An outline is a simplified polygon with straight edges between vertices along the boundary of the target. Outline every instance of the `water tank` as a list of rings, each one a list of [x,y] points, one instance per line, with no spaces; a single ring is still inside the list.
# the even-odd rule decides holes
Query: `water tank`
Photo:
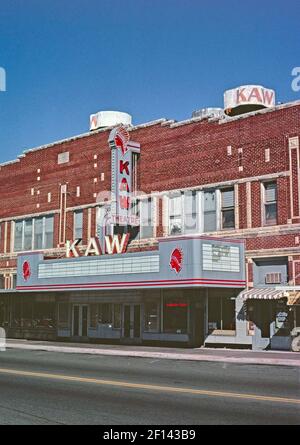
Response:
[[[204,119],[205,118],[221,118],[224,114],[224,112],[222,108],[202,108],[204,109],[197,110],[192,113],[192,117],[194,118],[199,117]]]
[[[132,125],[132,116],[128,113],[116,111],[101,111],[97,113],[90,115],[90,131],[95,130],[100,128],[109,127],[115,126],[121,124],[126,125],[124,126]]]
[[[234,116],[258,110],[265,108],[270,108],[275,106],[275,91],[271,89],[266,88],[260,85],[244,85],[239,87],[225,91],[224,96],[224,110],[226,114],[230,116]]]

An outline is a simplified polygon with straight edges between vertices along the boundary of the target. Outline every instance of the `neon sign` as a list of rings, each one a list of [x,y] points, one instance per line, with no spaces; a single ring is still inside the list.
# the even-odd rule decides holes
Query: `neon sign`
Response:
[[[65,246],[66,248],[66,258],[85,256],[92,256],[90,255],[99,256],[105,254],[110,254],[108,255],[125,253],[128,245],[129,239],[130,234],[125,234],[121,235],[105,236],[104,245],[102,249],[100,242],[99,237],[93,237],[89,239],[86,249],[83,253],[79,250],[79,244],[82,239],[77,239],[73,241],[67,241]]]
[[[131,215],[131,198],[133,191],[133,183],[132,179],[133,173],[133,166],[132,159],[133,153],[140,153],[140,144],[130,141],[130,135],[123,125],[118,127],[113,129],[109,136],[109,144],[112,151],[112,171],[111,175],[112,181],[112,194],[113,198],[111,211],[112,215],[112,221],[116,224],[124,226],[131,225],[138,225],[139,223],[138,219]]]

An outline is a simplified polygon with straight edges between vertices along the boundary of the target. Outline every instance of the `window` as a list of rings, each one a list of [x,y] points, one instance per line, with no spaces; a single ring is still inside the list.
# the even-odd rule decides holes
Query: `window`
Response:
[[[282,278],[282,277],[281,273],[267,273],[265,276],[265,283],[268,284],[281,284]]]
[[[39,301],[35,301],[33,308],[33,328],[53,329],[56,327],[55,312],[55,302],[49,302],[47,301],[43,302]]]
[[[174,235],[181,234],[183,230],[182,223],[183,216],[182,207],[182,196],[181,194],[176,196],[171,196],[169,199],[169,233],[170,235]]]
[[[159,332],[159,303],[157,302],[146,302],[144,306],[144,330],[147,332]]]
[[[35,218],[34,237],[34,245],[36,249],[42,249],[43,245],[43,218],[37,218],[36,220]]]
[[[49,248],[53,247],[54,237],[53,229],[54,227],[54,220],[53,216],[49,216],[44,218],[44,240],[43,247],[45,248]]]
[[[152,238],[154,232],[153,209],[153,202],[152,198],[147,198],[143,199],[139,199],[132,202],[131,212],[132,216],[139,218],[140,223],[139,230],[137,226],[135,231],[135,227],[133,225],[132,235],[132,239],[138,238],[143,239]]]
[[[106,235],[110,235],[111,233],[111,207],[107,205],[105,205],[97,207],[96,212],[96,218],[97,236],[101,239]]]
[[[58,328],[64,329],[69,327],[69,304],[67,303],[59,303],[58,306]]]
[[[191,192],[186,192],[184,195],[184,233],[193,233],[197,231],[197,192],[195,191],[189,191]]]
[[[44,216],[46,217],[41,217],[15,221],[14,236],[14,251],[20,251],[46,249],[53,247],[54,216]]]
[[[21,251],[23,248],[23,221],[19,221],[15,222],[14,243],[14,250],[17,251]]]
[[[230,297],[222,296],[210,296],[208,300],[208,329],[210,334],[215,330],[228,330],[235,331],[235,301]]]
[[[99,317],[98,322],[101,324],[108,324],[112,323],[112,304],[106,303],[101,303],[103,304],[99,304]]]
[[[24,223],[24,250],[31,250],[32,248],[32,234],[33,230],[32,219],[28,220],[25,220]]]
[[[186,299],[182,298],[178,299],[179,298],[166,298],[164,301],[164,333],[173,333],[182,334],[187,333],[188,327],[188,304]]]
[[[90,307],[90,327],[93,328],[97,328],[98,322],[98,305],[96,304],[91,304]]]
[[[198,191],[187,191],[187,192],[174,195],[169,197],[169,234],[172,235],[194,233],[196,232],[198,227],[197,220],[198,211],[197,210],[197,203]]]
[[[204,229],[203,227],[204,232],[212,232],[217,230],[216,205],[216,191],[214,190],[209,190],[204,192]]]
[[[96,329],[98,326],[98,324],[105,325],[109,324],[110,325],[112,324],[115,329],[121,329],[121,304],[101,303],[99,304],[90,304],[90,327]]]
[[[75,211],[74,214],[74,239],[82,239],[83,233],[83,212],[81,211]]]
[[[152,198],[148,198],[140,201],[140,238],[146,239],[147,238],[152,238],[153,236],[153,217],[152,213],[153,209],[153,203],[151,199]]]
[[[119,304],[114,304],[113,307],[113,328],[116,329],[120,329],[121,327],[121,305]]]
[[[235,219],[234,198],[234,189],[232,188],[227,188],[229,189],[225,189],[221,190],[221,213],[222,229],[233,228],[235,227]]]
[[[264,221],[266,225],[276,225],[277,223],[277,186],[276,182],[272,182],[268,183],[264,183],[263,188],[264,186]]]

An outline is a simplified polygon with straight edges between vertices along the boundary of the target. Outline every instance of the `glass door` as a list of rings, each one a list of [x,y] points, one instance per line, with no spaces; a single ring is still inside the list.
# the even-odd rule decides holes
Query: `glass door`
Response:
[[[87,337],[88,335],[88,305],[81,305],[77,304],[79,305],[73,305],[73,336],[80,337]]]
[[[136,342],[140,341],[141,337],[141,304],[123,304],[123,338],[132,342],[136,341]]]

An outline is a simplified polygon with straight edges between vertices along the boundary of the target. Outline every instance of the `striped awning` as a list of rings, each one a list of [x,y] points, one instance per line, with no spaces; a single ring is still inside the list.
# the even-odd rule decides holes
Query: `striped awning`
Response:
[[[243,291],[240,295],[243,299],[244,300],[252,299],[263,300],[269,300],[280,299],[286,297],[287,295],[286,291],[273,288],[251,288],[253,289]]]
[[[288,292],[289,294],[287,304],[290,305],[300,305],[300,291],[296,291],[294,292]]]

